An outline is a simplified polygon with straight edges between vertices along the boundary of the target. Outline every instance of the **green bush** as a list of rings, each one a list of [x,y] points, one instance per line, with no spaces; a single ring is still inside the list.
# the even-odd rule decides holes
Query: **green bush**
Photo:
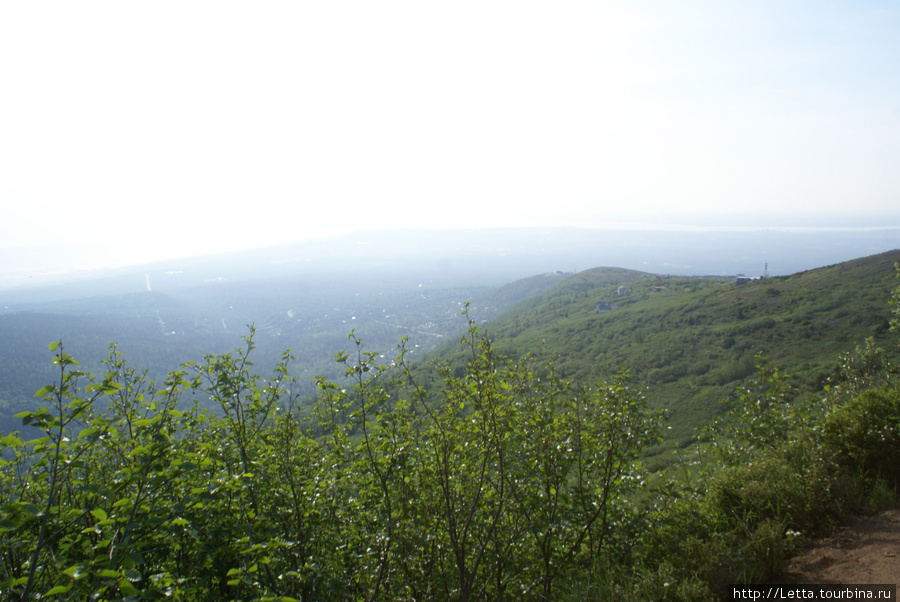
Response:
[[[703,500],[681,498],[660,511],[657,515],[653,526],[643,539],[641,552],[646,565],[675,576],[675,581],[681,585],[691,583],[693,588],[706,588],[711,592],[722,588],[735,581],[740,572],[741,558],[735,552],[739,550],[734,534],[720,528]],[[710,599],[715,597],[711,595],[687,599]]]
[[[879,478],[883,479],[894,489],[900,482],[900,388],[866,390],[840,407],[828,417],[825,423],[825,432],[829,442],[838,452],[845,465],[854,467],[859,470],[864,478],[873,480]]]
[[[9,597],[70,599],[171,597],[176,599],[297,600],[334,599],[545,599],[558,597],[572,573],[598,579],[597,571],[633,549],[638,532],[629,498],[643,483],[642,450],[659,437],[661,414],[647,410],[646,401],[622,373],[592,388],[576,387],[556,376],[551,362],[501,358],[473,323],[462,345],[470,357],[464,371],[438,367],[439,380],[430,394],[416,384],[402,347],[388,366],[351,334],[357,349],[336,355],[347,377],[340,384],[319,378],[320,395],[311,408],[300,408],[287,367],[291,354],[285,353],[269,379],[255,374],[250,356],[254,348],[252,327],[243,349],[186,364],[162,383],[147,380],[124,362],[113,346],[102,379],[77,369],[77,362],[54,343],[59,380],[37,391],[44,407],[19,416],[46,435],[28,442],[14,433],[0,437],[0,590]],[[203,397],[219,406],[217,415],[183,403]]]
[[[848,507],[844,502],[852,489],[840,469],[822,457],[828,452],[813,444],[814,438],[780,446],[756,457],[752,462],[724,467],[704,477],[694,488],[695,493],[676,500],[656,515],[655,523],[644,539],[641,551],[645,565],[658,571],[669,571],[679,585],[678,589],[667,590],[669,597],[678,591],[695,593],[670,599],[709,599],[724,596],[730,583],[750,583],[777,577],[790,557],[798,551],[804,535],[814,535],[838,521]],[[713,594],[707,596],[700,594],[703,587]]]
[[[707,501],[711,509],[729,528],[754,530],[767,521],[783,522],[787,530],[806,534],[820,534],[838,522],[849,511],[859,507],[856,501],[859,497],[852,480],[829,456],[829,451],[814,444],[813,440],[783,446],[775,453],[768,454],[749,464],[729,467],[722,470],[711,479]]]

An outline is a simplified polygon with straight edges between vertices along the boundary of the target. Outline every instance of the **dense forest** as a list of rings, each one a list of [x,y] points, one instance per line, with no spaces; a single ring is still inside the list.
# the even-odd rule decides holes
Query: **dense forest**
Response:
[[[251,326],[238,349],[184,363],[161,378],[152,378],[112,344],[100,372],[84,371],[65,341],[50,344],[54,377],[34,395],[41,403],[15,416],[37,436],[5,431],[0,442],[0,587],[8,598],[262,600],[385,599],[718,599],[728,585],[774,578],[804,538],[825,532],[851,514],[896,505],[900,462],[900,395],[893,367],[900,321],[900,290],[894,278],[895,253],[826,269],[743,285],[707,279],[655,281],[636,273],[581,274],[563,280],[506,315],[484,324],[463,306],[467,327],[460,340],[433,364],[412,363],[406,340],[388,354],[353,333],[333,360],[343,376],[317,378],[313,397],[298,383],[287,351],[268,369],[255,366],[258,331]],[[725,400],[715,412],[696,411],[675,423],[679,436],[669,435],[684,388]],[[620,343],[564,356],[549,335],[561,336],[575,344],[595,345],[587,331]],[[665,440],[676,462],[647,463]],[[794,345],[799,377],[786,373],[787,345]],[[893,284],[862,290],[849,274],[866,274],[864,281]],[[805,343],[833,355],[830,364],[806,352]],[[767,349],[744,345],[754,332],[771,344]],[[706,369],[694,370],[690,348],[702,352]],[[667,359],[641,364],[661,344]],[[667,324],[680,325],[666,338],[656,338]],[[839,338],[825,336],[836,325],[843,325]],[[873,319],[863,307],[881,305]],[[797,340],[794,327],[809,335]]]

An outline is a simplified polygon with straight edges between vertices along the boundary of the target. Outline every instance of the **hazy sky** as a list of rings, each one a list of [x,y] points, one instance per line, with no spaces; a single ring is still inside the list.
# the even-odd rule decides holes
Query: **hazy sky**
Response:
[[[0,254],[7,266],[52,246],[61,261],[143,260],[258,245],[361,228],[424,226],[587,225],[609,221],[726,222],[743,212],[762,224],[816,225],[852,214],[861,225],[900,224],[900,5],[893,1],[546,1],[191,2],[115,2],[4,2],[0,8]]]

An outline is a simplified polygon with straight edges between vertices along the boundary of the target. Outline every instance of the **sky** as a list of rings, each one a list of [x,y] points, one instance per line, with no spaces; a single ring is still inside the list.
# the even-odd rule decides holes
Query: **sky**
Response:
[[[0,3],[0,276],[28,271],[124,264],[279,243],[364,229],[413,227],[588,226],[619,224],[900,227],[900,4],[893,1],[760,0],[752,2],[690,1],[422,1],[236,2],[232,1],[76,2]]]

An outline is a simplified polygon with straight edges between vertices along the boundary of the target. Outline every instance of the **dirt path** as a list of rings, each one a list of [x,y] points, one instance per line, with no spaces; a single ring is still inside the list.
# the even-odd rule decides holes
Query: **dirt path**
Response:
[[[830,537],[815,541],[803,556],[792,559],[784,575],[776,580],[783,583],[832,584],[893,584],[900,587],[900,510],[890,510],[873,516],[857,519],[853,524],[841,528]]]

